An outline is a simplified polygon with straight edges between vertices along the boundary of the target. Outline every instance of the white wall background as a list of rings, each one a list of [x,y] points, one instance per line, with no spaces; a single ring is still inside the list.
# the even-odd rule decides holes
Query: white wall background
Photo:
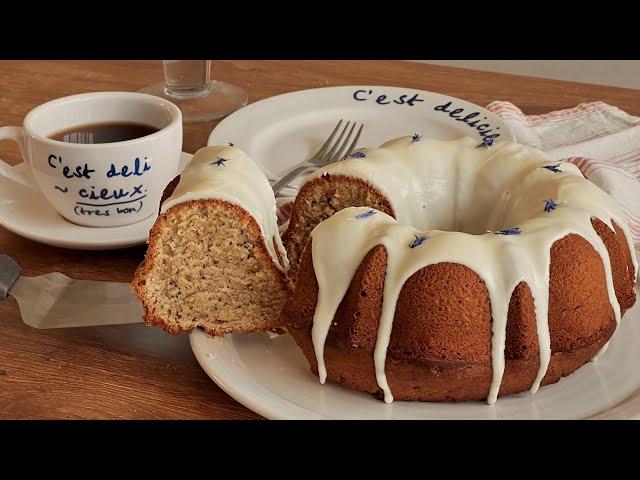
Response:
[[[530,76],[563,80],[636,89],[640,89],[640,60],[412,60],[414,61],[431,63],[440,65]]]

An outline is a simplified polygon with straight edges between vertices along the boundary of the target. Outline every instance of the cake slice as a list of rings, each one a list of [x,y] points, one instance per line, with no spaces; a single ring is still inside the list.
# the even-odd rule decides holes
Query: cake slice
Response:
[[[287,258],[278,230],[275,199],[268,181],[257,165],[240,148],[215,146],[200,149],[182,173],[173,193],[163,202],[160,214],[151,231],[146,256],[136,272],[132,285],[144,308],[145,321],[174,334],[200,327],[212,335],[220,335],[238,331],[247,333],[278,329],[280,312],[289,294],[286,272],[288,268]]]

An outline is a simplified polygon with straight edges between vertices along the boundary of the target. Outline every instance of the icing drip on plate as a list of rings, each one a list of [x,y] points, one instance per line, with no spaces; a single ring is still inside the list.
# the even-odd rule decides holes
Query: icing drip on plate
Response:
[[[198,150],[182,173],[178,185],[171,196],[162,205],[161,214],[177,204],[193,200],[210,199],[223,200],[243,208],[255,219],[261,230],[268,253],[278,268],[282,271],[288,270],[288,262],[277,224],[276,203],[270,184],[258,166],[239,148],[228,146],[210,146]]]
[[[411,136],[389,142],[378,149],[364,149],[364,156],[349,159],[316,172],[311,178],[327,173],[364,179],[388,197],[396,218],[369,208],[353,207],[342,210],[318,225],[311,233],[313,264],[319,286],[318,299],[313,320],[312,337],[321,382],[325,383],[324,345],[334,316],[361,262],[372,248],[382,245],[388,253],[382,309],[374,352],[375,375],[386,402],[392,402],[393,396],[386,379],[385,366],[396,306],[403,285],[410,276],[426,266],[446,262],[462,264],[475,272],[485,282],[491,305],[492,324],[491,357],[493,376],[487,402],[493,404],[497,399],[505,367],[505,348],[507,317],[511,296],[518,283],[526,282],[534,301],[541,365],[530,392],[536,393],[552,359],[548,320],[549,285],[551,248],[554,242],[570,234],[578,234],[591,244],[602,258],[609,300],[618,323],[620,319],[620,309],[615,293],[608,250],[591,225],[591,218],[598,218],[613,230],[613,220],[624,232],[630,249],[636,276],[638,263],[622,212],[614,200],[584,177],[574,165],[563,162],[560,167],[542,152],[518,144],[505,142],[484,148],[477,148],[477,141],[469,138],[446,142],[433,140],[412,141]]]

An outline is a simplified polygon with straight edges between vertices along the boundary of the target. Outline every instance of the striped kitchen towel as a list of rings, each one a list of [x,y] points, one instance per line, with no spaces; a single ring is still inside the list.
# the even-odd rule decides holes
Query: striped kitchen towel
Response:
[[[602,102],[583,103],[573,108],[551,112],[540,115],[526,115],[512,103],[504,101],[494,101],[486,107],[508,124],[515,136],[517,142],[543,150],[554,159],[569,161],[577,165],[585,177],[607,192],[620,203],[627,218],[636,249],[640,252],[640,117],[634,117],[615,107]],[[278,215],[281,231],[285,231],[291,211],[293,196],[282,196],[277,199]]]
[[[634,117],[616,107],[600,102],[583,103],[573,108],[556,111],[540,115],[526,115],[512,103],[504,101],[494,101],[486,107],[508,124],[515,136],[517,142],[543,150],[554,159],[568,161],[575,164],[587,178],[609,194],[619,202],[627,218],[636,249],[640,252],[640,117]]]

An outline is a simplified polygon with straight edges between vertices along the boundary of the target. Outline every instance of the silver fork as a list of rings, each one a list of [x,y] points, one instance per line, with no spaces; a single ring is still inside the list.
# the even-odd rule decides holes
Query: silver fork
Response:
[[[278,181],[272,186],[273,190],[276,195],[292,181],[301,175],[308,172],[343,159],[352,153],[356,146],[363,129],[363,125],[361,123],[354,138],[353,134],[356,127],[356,122],[347,121],[338,138],[334,144],[333,140],[344,121],[341,119],[336,126],[328,138],[315,155],[311,159],[296,167]],[[349,143],[353,137],[353,140]]]

